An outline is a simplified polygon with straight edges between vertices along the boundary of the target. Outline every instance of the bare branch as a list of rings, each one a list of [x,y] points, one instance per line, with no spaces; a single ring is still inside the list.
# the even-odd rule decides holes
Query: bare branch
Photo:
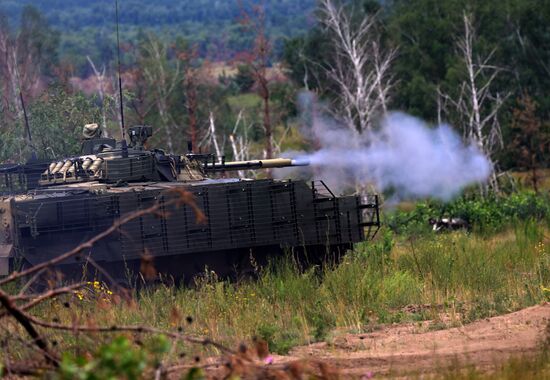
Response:
[[[25,330],[39,349],[42,351],[47,362],[57,367],[59,363],[57,358],[51,353],[47,343],[41,336],[35,328],[25,313],[16,305],[14,301],[7,293],[0,289],[0,303],[5,308],[7,313],[13,317]]]
[[[379,34],[376,29],[377,15],[367,15],[356,25],[352,22],[351,17],[343,5],[337,5],[331,0],[320,0],[320,8],[322,16],[321,21],[330,35],[335,48],[335,61],[333,65],[322,65],[328,77],[336,84],[337,90],[334,97],[336,110],[346,122],[347,126],[361,133],[371,129],[375,117],[387,113],[387,105],[394,78],[390,74],[391,65],[397,54],[396,48],[383,51],[379,39]]]
[[[464,128],[464,133],[466,138],[476,144],[478,148],[489,160],[494,169],[495,163],[492,156],[497,148],[501,146],[502,136],[498,119],[500,109],[508,95],[494,97],[491,92],[492,85],[503,69],[490,63],[495,53],[495,49],[491,50],[485,57],[481,58],[475,54],[474,47],[476,40],[476,33],[472,21],[473,15],[463,12],[464,35],[457,42],[457,47],[462,59],[467,76],[460,86],[460,90],[456,99],[442,93],[438,89],[438,95],[450,103]],[[491,185],[494,191],[498,191],[497,177],[493,170]]]

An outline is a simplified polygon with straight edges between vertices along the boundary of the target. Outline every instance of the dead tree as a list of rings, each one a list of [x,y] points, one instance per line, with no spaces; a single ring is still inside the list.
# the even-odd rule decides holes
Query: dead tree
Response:
[[[174,146],[173,129],[176,129],[177,125],[170,111],[169,103],[169,99],[180,82],[181,78],[180,65],[177,60],[174,68],[169,67],[167,60],[168,60],[167,47],[152,35],[148,34],[143,47],[147,57],[144,68],[144,77],[153,90],[156,105],[164,130],[166,134],[167,144],[169,152],[174,152]]]
[[[106,85],[105,66],[103,66],[101,72],[97,69],[94,63],[90,57],[86,56],[87,59],[94,73],[96,81],[96,87],[100,102],[101,102],[101,114],[102,119],[101,124],[103,132],[108,137],[107,123],[106,108]]]
[[[196,153],[198,136],[198,126],[197,117],[198,107],[197,78],[200,71],[200,67],[196,67],[196,62],[198,55],[197,45],[178,53],[178,58],[183,64],[183,85],[185,93],[185,107],[187,111],[189,127],[189,131],[192,148],[194,153]]]
[[[212,110],[209,114],[209,134],[208,134],[210,142],[214,147],[215,152],[218,159],[220,159],[223,155],[223,148],[220,148],[220,144],[218,142],[217,131],[216,133],[215,119]]]
[[[2,25],[0,28],[0,73],[2,77],[2,89],[4,109],[14,111],[6,113],[12,122],[23,118],[23,110],[19,98],[21,93],[26,99],[36,93],[40,83],[40,65],[33,54],[35,50],[30,46],[30,42],[20,33],[12,37],[8,25]]]
[[[464,128],[465,138],[474,144],[487,158],[491,164],[492,170],[489,186],[492,190],[498,192],[497,165],[493,154],[503,145],[501,130],[498,116],[502,106],[509,94],[492,93],[492,84],[503,69],[490,63],[495,52],[495,48],[483,58],[474,52],[474,45],[476,41],[476,32],[472,22],[473,16],[465,12],[463,16],[464,28],[464,35],[457,41],[457,47],[467,75],[460,86],[460,91],[456,99],[446,94],[440,94],[451,106],[458,116],[458,120]],[[483,194],[487,188],[481,188]]]
[[[514,154],[519,168],[527,171],[527,178],[535,192],[538,193],[540,189],[540,184],[543,179],[543,172],[537,169],[544,166],[546,157],[550,151],[550,134],[537,115],[537,104],[528,94],[524,93],[517,101],[517,106],[513,111],[512,129],[514,133],[514,137],[509,147]]]
[[[273,137],[270,104],[270,95],[268,71],[269,62],[272,48],[265,29],[265,8],[262,6],[255,6],[252,12],[247,12],[241,4],[242,13],[240,23],[255,36],[254,45],[251,51],[241,55],[240,59],[246,64],[251,67],[253,72],[258,94],[262,100],[263,108],[263,127],[265,135],[265,158],[273,158]]]
[[[331,64],[318,63],[325,69],[327,76],[335,85],[333,107],[332,111],[336,118],[342,120],[351,129],[359,133],[367,132],[372,129],[374,119],[386,113],[389,96],[393,83],[393,79],[390,73],[391,65],[397,53],[397,49],[392,48],[384,50],[381,45],[379,32],[377,28],[377,14],[371,15],[365,15],[360,23],[354,23],[351,15],[344,5],[335,5],[334,0],[320,0],[320,6],[321,16],[320,21],[327,31],[335,50],[334,59]]]
[[[234,127],[230,135],[229,134],[229,139],[233,155],[233,159],[236,161],[244,161],[250,159],[250,147],[249,132],[252,127],[252,124],[247,124],[244,115],[244,111],[245,110],[241,109],[238,114]],[[245,171],[239,169],[238,174],[241,178],[245,177]],[[243,125],[241,133],[239,131],[241,124]],[[249,173],[254,177],[255,173]]]

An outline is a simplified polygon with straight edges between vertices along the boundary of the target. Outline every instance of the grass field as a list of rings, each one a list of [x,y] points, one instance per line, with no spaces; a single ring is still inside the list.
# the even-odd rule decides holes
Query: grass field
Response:
[[[37,314],[69,322],[76,319],[99,325],[143,324],[168,329],[182,327],[190,334],[209,337],[232,347],[253,336],[260,336],[269,342],[271,350],[277,353],[285,353],[294,346],[329,339],[339,332],[365,332],[385,323],[444,318],[433,328],[441,328],[516,310],[550,299],[550,260],[548,230],[533,223],[526,223],[495,236],[469,235],[462,232],[428,236],[405,240],[395,239],[390,232],[384,233],[376,242],[361,244],[339,264],[302,270],[289,258],[273,263],[269,269],[258,269],[258,280],[233,283],[218,280],[215,274],[206,272],[191,288],[160,285],[142,290],[133,302],[117,304],[101,285],[91,286],[91,291],[70,298],[70,307],[58,301],[36,309]],[[185,321],[188,316],[194,321],[190,324]]]
[[[45,320],[68,325],[105,326],[138,325],[179,332],[201,339],[206,338],[234,348],[257,337],[268,342],[271,353],[286,354],[294,347],[322,341],[332,344],[346,334],[357,334],[377,331],[382,325],[407,322],[419,323],[430,319],[429,331],[464,325],[469,322],[518,310],[550,300],[550,226],[548,220],[548,197],[525,194],[502,199],[458,202],[448,206],[491,228],[474,228],[474,233],[465,231],[436,234],[423,227],[422,221],[437,210],[437,205],[419,204],[409,210],[403,210],[382,229],[374,241],[359,244],[338,263],[328,262],[322,266],[303,268],[289,255],[278,259],[265,268],[256,268],[255,278],[234,282],[219,279],[216,274],[207,270],[190,286],[173,287],[170,281],[142,287],[128,298],[120,297],[116,289],[99,282],[91,282],[85,290],[57,297],[34,308],[32,313]],[[86,359],[101,347],[102,352],[133,352],[132,360],[144,355],[137,347],[144,347],[153,364],[163,358],[178,362],[183,353],[188,357],[218,355],[222,351],[210,345],[169,344],[159,336],[123,332],[126,341],[115,340],[112,334],[57,332],[49,329],[47,338],[66,354]],[[527,378],[539,378],[541,373],[549,376],[548,349],[538,357],[506,363],[491,374],[463,368],[441,372],[441,377],[451,379],[516,378],[517,373],[523,371]],[[18,360],[33,360],[26,341],[12,339],[2,355]],[[0,341],[18,332],[25,337],[20,327],[8,320],[0,329]]]

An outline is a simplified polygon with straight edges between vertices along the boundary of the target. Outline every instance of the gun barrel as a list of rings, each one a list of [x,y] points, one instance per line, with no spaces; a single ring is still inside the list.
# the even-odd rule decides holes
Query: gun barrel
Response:
[[[243,161],[237,161],[221,163],[208,163],[205,168],[210,171],[226,171],[235,170],[258,169],[276,168],[296,166],[305,166],[309,165],[309,161],[301,159],[299,160],[293,159],[277,158],[272,159],[257,160]]]

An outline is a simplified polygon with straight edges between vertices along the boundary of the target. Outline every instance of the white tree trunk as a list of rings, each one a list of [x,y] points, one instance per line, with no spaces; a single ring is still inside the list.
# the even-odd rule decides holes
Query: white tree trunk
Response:
[[[213,112],[210,112],[209,116],[209,120],[210,138],[215,150],[218,161],[222,158],[222,152],[219,146],[219,145],[216,133],[215,121],[214,117]]]
[[[168,99],[173,92],[180,81],[181,73],[179,61],[171,73],[167,73],[167,65],[166,61],[167,55],[166,46],[149,35],[145,48],[148,54],[149,60],[144,70],[144,75],[149,84],[154,88],[155,101],[164,130],[165,130],[168,149],[170,153],[174,153],[174,148],[173,129],[177,130],[177,126],[173,117],[170,112],[168,104]]]
[[[349,128],[356,130],[361,133],[371,130],[376,117],[383,115],[387,112],[387,105],[393,80],[390,74],[391,65],[397,53],[397,49],[382,50],[379,41],[380,37],[376,27],[376,16],[365,15],[361,23],[354,26],[350,16],[343,5],[337,5],[331,0],[320,0],[320,7],[322,16],[321,22],[330,33],[332,42],[335,47],[335,63],[331,66],[324,66],[328,77],[335,83],[338,90],[334,97],[336,99],[334,113],[339,119],[343,119]]]
[[[475,29],[472,22],[472,14],[463,13],[464,35],[458,42],[457,46],[462,58],[467,75],[462,84],[458,99],[454,99],[444,93],[438,94],[449,102],[454,110],[460,118],[464,127],[465,137],[477,146],[490,162],[493,171],[488,186],[494,191],[498,192],[497,169],[497,164],[494,159],[494,154],[502,145],[502,138],[499,120],[499,112],[507,95],[503,98],[500,94],[492,95],[491,90],[492,84],[502,69],[489,63],[494,53],[494,49],[483,60],[474,53],[474,45],[476,40]],[[482,187],[481,194],[486,193],[486,187]]]
[[[105,106],[105,66],[103,66],[101,74],[97,69],[94,63],[90,57],[86,56],[87,59],[94,73],[97,83],[97,90],[101,104],[101,126],[104,136],[108,137],[106,109]]]

